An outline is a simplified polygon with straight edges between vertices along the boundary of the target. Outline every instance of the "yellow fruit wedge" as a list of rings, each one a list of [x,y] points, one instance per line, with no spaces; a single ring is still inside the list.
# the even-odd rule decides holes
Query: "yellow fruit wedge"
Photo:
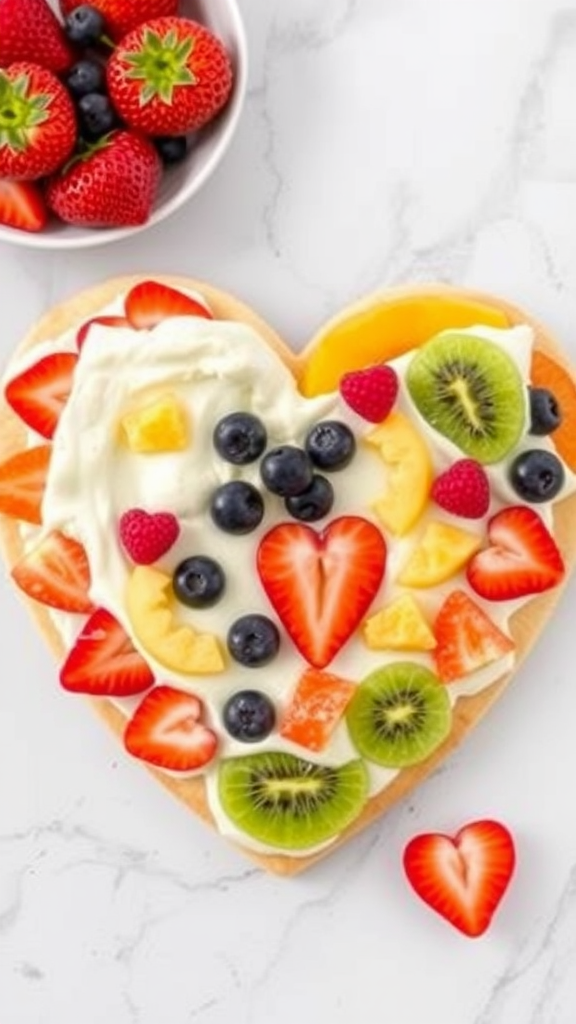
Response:
[[[421,516],[429,496],[433,478],[433,466],[427,445],[423,437],[409,419],[402,412],[394,411],[367,436],[366,441],[377,448],[387,470],[385,494],[373,504],[374,511],[385,527],[396,536],[402,536],[410,530]]]
[[[186,410],[175,394],[167,393],[125,415],[120,422],[125,443],[134,453],[149,453],[179,451],[185,449],[189,443],[189,433]]]
[[[473,299],[446,294],[437,293],[417,296],[404,295],[359,307],[348,315],[338,317],[326,325],[313,340],[300,383],[303,395],[310,396],[336,390],[344,373],[389,360],[421,345],[442,331],[451,328],[464,328],[482,324],[493,327],[504,328],[510,326],[506,315],[500,310]]]
[[[441,522],[431,522],[427,526],[420,541],[410,556],[399,577],[398,581],[402,586],[421,588],[434,586],[450,578],[462,569],[481,546],[482,540],[481,536]]]
[[[371,650],[423,651],[432,650],[436,645],[436,640],[432,631],[418,605],[411,595],[407,594],[398,598],[364,622],[363,634],[365,642]]]
[[[190,625],[178,625],[174,620],[170,599],[171,577],[147,566],[137,566],[129,578],[126,595],[127,612],[136,637],[148,653],[165,668],[187,675],[220,673],[225,667],[218,640],[214,635],[197,633]]]

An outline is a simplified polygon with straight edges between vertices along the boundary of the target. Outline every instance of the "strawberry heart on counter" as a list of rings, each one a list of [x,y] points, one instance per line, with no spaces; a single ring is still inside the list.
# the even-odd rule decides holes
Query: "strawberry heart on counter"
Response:
[[[320,533],[305,525],[283,523],[269,531],[260,544],[257,556],[257,565],[260,579],[268,597],[296,646],[310,664],[319,669],[326,667],[358,625],[378,590],[384,574],[386,559],[386,546],[382,534],[374,525],[360,517],[345,516],[332,522]]]
[[[470,937],[478,937],[486,931],[509,885],[515,866],[515,850],[512,837],[505,826],[495,821],[484,820],[471,823],[460,829],[454,837],[433,833],[416,836],[408,844],[404,853],[404,869],[411,886],[422,900],[457,929]]]

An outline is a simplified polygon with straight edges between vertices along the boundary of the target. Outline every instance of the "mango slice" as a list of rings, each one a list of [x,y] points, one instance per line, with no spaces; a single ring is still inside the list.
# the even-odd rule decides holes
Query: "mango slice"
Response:
[[[401,572],[398,581],[403,586],[421,588],[434,586],[450,578],[463,568],[469,560],[481,547],[482,539],[480,535],[440,522],[429,522],[419,543],[415,548]]]
[[[365,621],[363,631],[364,640],[369,648],[375,650],[426,651],[435,648],[436,640],[432,631],[414,598],[409,593],[401,596]]]
[[[385,494],[374,503],[374,511],[385,527],[396,536],[402,536],[410,530],[420,517],[428,500],[433,478],[433,466],[426,442],[408,417],[399,411],[394,411],[365,438],[368,443],[378,448],[381,457],[387,468],[386,487]]]
[[[176,623],[171,606],[171,577],[147,566],[137,566],[130,575],[126,593],[126,605],[129,618],[135,635],[146,651],[157,661],[166,668],[186,675],[221,673],[225,666],[218,640],[214,635],[198,633],[191,626]]]
[[[328,323],[313,340],[311,349],[300,383],[302,394],[311,396],[336,390],[343,373],[389,360],[419,346],[443,330],[483,325],[500,328],[509,327],[508,319],[502,311],[474,300],[441,293],[416,296],[403,295],[393,300],[389,299]]]
[[[183,405],[176,395],[170,392],[162,395],[125,415],[120,422],[125,442],[132,452],[139,453],[171,452],[183,450],[189,445],[189,432],[186,411]]]

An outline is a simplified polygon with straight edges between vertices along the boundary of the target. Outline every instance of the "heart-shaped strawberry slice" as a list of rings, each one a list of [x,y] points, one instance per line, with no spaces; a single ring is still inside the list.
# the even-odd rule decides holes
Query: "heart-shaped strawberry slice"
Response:
[[[180,530],[178,521],[172,513],[160,512],[151,514],[142,509],[130,509],[121,516],[119,524],[119,534],[121,543],[128,555],[135,564],[142,565],[149,565],[160,559],[172,546],[178,538]]]
[[[149,763],[168,770],[189,772],[203,766],[211,760],[217,750],[217,738],[213,731],[201,724],[202,703],[195,695],[183,692],[165,684],[153,688],[138,706],[124,733],[125,747],[132,755]]]
[[[454,837],[433,833],[416,836],[408,844],[404,853],[404,867],[408,880],[420,898],[455,927],[469,937],[478,937],[486,931],[511,879],[515,864],[515,850],[511,834],[501,823],[489,820],[482,820],[465,825]]]
[[[533,510],[525,506],[514,506],[503,509],[488,522],[489,547],[477,553],[469,563],[467,571],[468,582],[481,597],[494,601],[510,600],[545,591],[555,586],[562,580],[565,570],[563,560],[554,540],[539,515]]]
[[[376,595],[384,574],[386,559],[386,547],[384,539],[378,528],[360,516],[344,516],[333,521],[320,533],[305,524],[283,523],[268,532],[260,543],[257,556],[257,565],[260,578],[268,597],[296,646],[308,662],[316,668],[326,667],[355,630]]]

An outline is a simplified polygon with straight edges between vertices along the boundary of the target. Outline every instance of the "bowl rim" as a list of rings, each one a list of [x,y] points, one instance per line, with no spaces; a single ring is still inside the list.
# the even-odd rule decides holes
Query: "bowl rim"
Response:
[[[68,238],[64,229],[61,235],[27,232],[0,225],[0,244],[5,242],[20,248],[57,251],[68,251],[98,247],[129,238],[163,222],[198,192],[214,171],[224,156],[232,141],[244,106],[248,82],[248,48],[246,30],[237,0],[226,0],[229,9],[231,26],[236,44],[235,82],[230,103],[221,116],[227,117],[225,125],[201,171],[186,183],[160,208],[154,211],[144,224],[120,228],[82,229],[92,233],[85,236]]]

